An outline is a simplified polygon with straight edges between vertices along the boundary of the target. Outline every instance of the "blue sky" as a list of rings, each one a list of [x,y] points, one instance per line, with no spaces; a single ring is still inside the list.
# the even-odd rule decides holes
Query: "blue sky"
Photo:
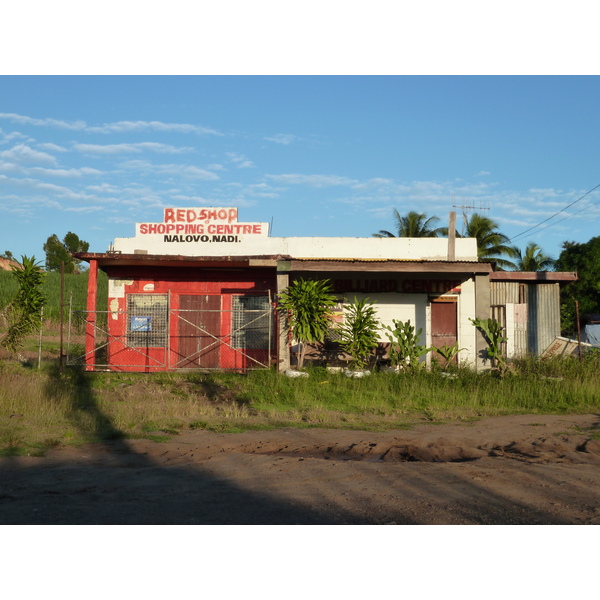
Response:
[[[594,76],[4,76],[0,77],[0,250],[44,259],[43,243],[54,232],[61,238],[70,230],[89,242],[91,251],[104,252],[115,237],[132,237],[136,221],[160,221],[165,206],[238,206],[241,221],[273,222],[273,236],[368,236],[381,229],[393,229],[392,212],[415,210],[439,217],[445,226],[450,211],[456,209],[460,228],[462,205],[482,208],[519,247],[532,240],[556,258],[563,240],[583,242],[600,233],[600,187],[566,211],[567,206],[599,184],[600,77]],[[559,214],[531,232],[519,235],[555,214]]]

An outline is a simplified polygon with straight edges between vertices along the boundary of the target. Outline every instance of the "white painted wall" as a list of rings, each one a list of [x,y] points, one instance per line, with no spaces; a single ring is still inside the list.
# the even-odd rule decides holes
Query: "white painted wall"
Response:
[[[459,297],[458,314],[458,336],[459,348],[465,348],[458,355],[458,359],[461,364],[465,363],[470,367],[475,368],[477,360],[476,339],[476,329],[469,319],[475,317],[475,283],[474,278],[470,278],[462,283]]]
[[[227,242],[197,241],[181,242],[175,241],[165,242],[165,235],[157,234],[139,234],[132,238],[115,238],[112,250],[127,254],[133,254],[140,250],[155,255],[212,256],[232,256],[289,255],[295,258],[345,258],[368,259],[446,260],[448,251],[448,240],[444,238],[387,238],[311,237],[294,237],[282,238],[259,236],[235,236],[237,241]],[[462,238],[456,240],[455,260],[477,261],[476,239],[472,238]],[[211,241],[214,236],[205,236]],[[187,236],[180,236],[185,240]]]
[[[348,300],[367,298],[371,301],[375,301],[375,309],[377,313],[377,317],[381,324],[392,326],[394,320],[405,322],[409,320],[417,332],[421,328],[420,344],[431,346],[431,320],[427,294],[406,294],[390,293],[368,294],[351,294],[346,295]],[[477,359],[476,348],[476,331],[469,318],[475,314],[475,287],[474,280],[470,279],[462,283],[461,292],[458,296],[457,319],[459,348],[463,349],[458,355],[460,363],[474,367]],[[385,330],[379,330],[379,342],[389,342]]]
[[[425,334],[427,330],[426,319],[427,294],[409,294],[387,293],[370,294],[350,293],[345,295],[348,302],[352,302],[355,297],[359,300],[367,298],[370,302],[375,302],[374,307],[377,314],[377,318],[382,325],[386,325],[393,326],[392,320],[395,320],[404,322],[409,321],[417,330],[422,327],[423,331],[420,342],[425,343]],[[379,332],[379,342],[389,342],[384,329]]]

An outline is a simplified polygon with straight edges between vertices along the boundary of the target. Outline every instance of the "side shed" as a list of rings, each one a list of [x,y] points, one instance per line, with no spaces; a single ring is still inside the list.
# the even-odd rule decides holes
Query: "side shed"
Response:
[[[577,279],[577,274],[572,272],[517,272],[501,271],[490,273],[490,316],[500,322],[504,329],[508,338],[506,349],[508,358],[522,357],[528,354],[541,355],[561,332],[560,309],[560,286]]]

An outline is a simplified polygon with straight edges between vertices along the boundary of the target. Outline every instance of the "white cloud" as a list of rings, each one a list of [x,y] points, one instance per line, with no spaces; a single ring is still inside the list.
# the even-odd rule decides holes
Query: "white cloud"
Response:
[[[237,168],[249,168],[254,167],[253,162],[243,155],[238,153],[233,152],[229,152],[225,154],[231,162],[235,164]]]
[[[92,126],[81,120],[69,122],[50,118],[39,119],[13,113],[0,113],[0,119],[6,119],[10,121],[27,125],[51,127],[70,130],[90,132],[91,133],[118,133],[136,131],[152,131],[186,133],[191,133],[201,135],[224,135],[213,129],[197,125],[176,123],[165,123],[158,121],[123,121],[112,123],[108,123],[98,126]]]
[[[159,153],[176,154],[194,152],[196,149],[189,147],[177,147],[167,144],[151,142],[142,142],[138,143],[127,143],[107,145],[91,144],[74,144],[73,148],[80,152],[88,154],[111,155],[129,153],[140,153],[147,151]]]
[[[138,160],[131,160],[122,164],[123,168],[142,171],[142,172],[166,174],[198,179],[209,180],[218,180],[219,176],[212,172],[192,165],[180,164],[153,164],[148,161]]]
[[[0,113],[0,118],[27,125],[44,126],[57,127],[62,129],[77,130],[85,130],[87,124],[83,121],[68,122],[49,118],[42,119],[34,118],[13,113]]]
[[[102,193],[117,193],[121,190],[117,187],[106,183],[103,183],[99,185],[95,185],[87,186],[86,189],[93,192]]]
[[[10,162],[0,161],[0,171],[5,173],[14,174],[23,174],[25,171],[21,166]]]
[[[66,177],[74,177],[79,178],[90,175],[99,175],[103,174],[103,171],[87,167],[66,169],[51,169],[38,167],[29,168],[29,173],[33,175],[43,176]]]
[[[35,150],[25,144],[18,144],[11,149],[6,151],[0,152],[0,158],[20,164],[23,163],[37,163],[49,165],[57,165],[57,161],[55,157],[49,154]]]
[[[278,144],[284,145],[288,145],[298,140],[299,138],[292,134],[274,134],[276,135],[264,137],[264,140],[272,142]]]
[[[0,127],[0,144],[6,144],[18,139],[24,140],[28,140],[28,136],[25,135],[18,132],[5,133]]]
[[[38,142],[37,147],[42,149],[57,152],[68,152],[68,149],[62,146],[52,143],[39,143]]]
[[[79,205],[81,206],[63,208],[67,212],[86,213],[99,212],[105,209],[103,206],[83,206]]]
[[[119,121],[121,122],[109,123],[99,126],[88,126],[85,131],[100,133],[119,133],[137,131],[155,131],[164,132],[191,133],[201,135],[214,135],[221,136],[223,134],[213,129],[205,127],[190,124],[174,123],[165,123],[158,121]]]
[[[289,174],[273,175],[267,174],[266,178],[285,184],[294,185],[307,185],[315,187],[343,186],[354,185],[359,182],[345,177],[333,175],[317,175]]]
[[[188,206],[199,206],[210,205],[211,202],[212,201],[202,196],[190,195],[177,194],[171,195],[171,199],[176,201],[181,202],[189,203]]]

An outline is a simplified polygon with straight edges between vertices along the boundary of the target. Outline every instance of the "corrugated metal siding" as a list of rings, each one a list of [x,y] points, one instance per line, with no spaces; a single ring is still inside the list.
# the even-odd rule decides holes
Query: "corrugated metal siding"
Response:
[[[529,323],[528,334],[528,343],[532,352],[539,356],[560,334],[560,292],[558,283],[544,284],[537,283],[529,285],[529,302],[528,319]]]
[[[511,303],[516,304],[522,301],[519,297],[519,289],[520,283],[518,282],[502,281],[491,281],[490,286],[490,295],[491,293],[490,301],[491,305],[505,305]]]
[[[498,322],[502,328],[503,334],[505,337],[507,332],[506,324],[506,306],[502,305],[497,305],[495,306],[491,306],[491,318]],[[501,347],[501,351],[505,356],[507,352],[507,342],[502,342]]]
[[[525,304],[515,304],[514,309],[514,357],[524,357],[527,353],[528,316],[527,305]]]
[[[491,317],[499,321],[514,344],[514,356],[521,356],[528,352],[539,355],[560,335],[560,289],[558,283],[531,283],[525,284],[521,282],[505,281],[491,281],[490,291],[491,297]],[[514,305],[514,318],[507,319],[506,311],[507,305]],[[507,321],[511,321],[511,331],[506,331]]]

